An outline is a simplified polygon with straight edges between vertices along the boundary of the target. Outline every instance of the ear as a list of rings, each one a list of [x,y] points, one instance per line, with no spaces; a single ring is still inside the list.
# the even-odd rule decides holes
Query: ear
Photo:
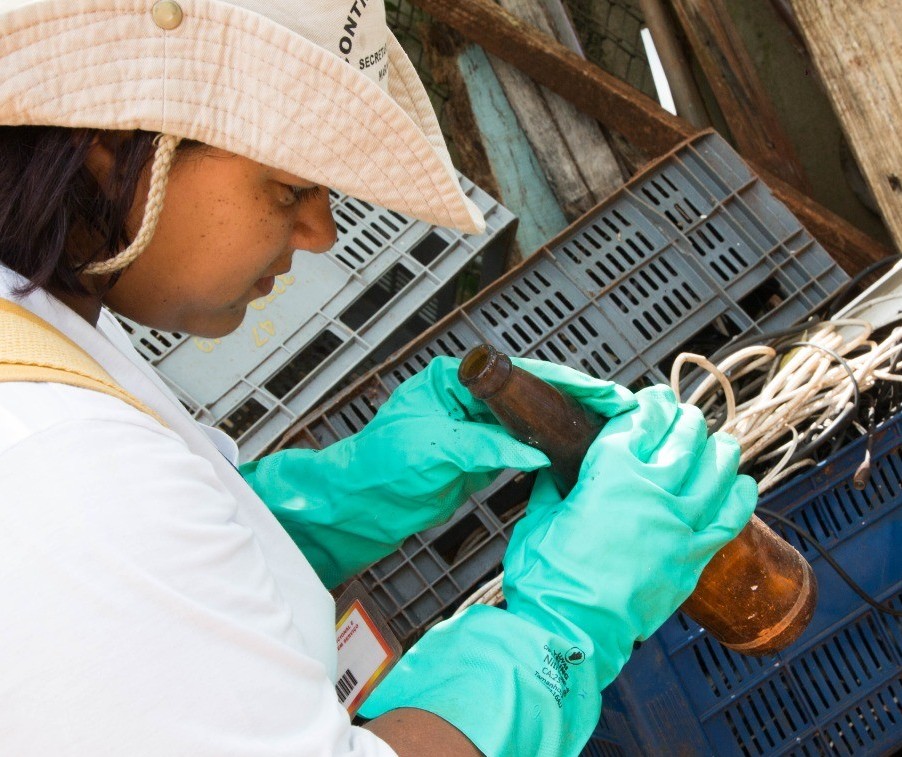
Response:
[[[102,187],[109,187],[109,180],[116,164],[116,158],[124,145],[135,138],[137,132],[125,130],[99,130],[93,135],[86,159],[85,165]],[[149,156],[153,154],[151,149]]]
[[[101,187],[108,187],[110,177],[114,167],[116,146],[121,140],[112,143],[108,136],[118,132],[100,132],[92,138],[85,160],[85,166],[90,172]]]

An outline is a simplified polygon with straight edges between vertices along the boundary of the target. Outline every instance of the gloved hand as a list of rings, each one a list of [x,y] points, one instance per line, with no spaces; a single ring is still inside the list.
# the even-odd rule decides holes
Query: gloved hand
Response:
[[[326,585],[331,588],[396,549],[409,535],[447,521],[470,494],[485,487],[504,469],[533,470],[550,465],[546,455],[513,439],[497,422],[485,404],[473,398],[457,379],[458,359],[439,356],[420,373],[401,384],[363,430],[320,451],[289,449],[240,467],[242,475],[281,522]],[[567,392],[596,413],[609,417],[635,405],[632,393],[615,383],[598,380],[565,366],[535,360],[515,359],[514,363]]]
[[[540,472],[524,518],[515,527],[504,561],[507,610],[478,605],[430,630],[404,657],[364,704],[361,714],[370,718],[399,707],[414,707],[435,713],[461,730],[485,755],[577,755],[588,740],[600,715],[600,691],[616,677],[636,642],[648,638],[691,593],[706,562],[750,520],[758,494],[753,479],[737,475],[740,448],[733,438],[720,433],[707,438],[705,423],[697,407],[677,404],[670,388],[654,387],[637,393],[638,407],[609,421],[588,451],[575,487],[562,501],[547,471]]]

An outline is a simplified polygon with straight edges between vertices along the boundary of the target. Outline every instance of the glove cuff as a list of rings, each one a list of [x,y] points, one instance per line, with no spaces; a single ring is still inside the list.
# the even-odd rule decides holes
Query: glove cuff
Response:
[[[425,710],[441,717],[466,735],[488,757],[516,754],[567,757],[578,755],[589,739],[600,717],[601,701],[594,648],[589,640],[577,632],[572,639],[552,634],[526,620],[501,609],[479,605],[433,628],[406,654],[364,704],[360,714],[371,719],[395,708],[410,707]]]

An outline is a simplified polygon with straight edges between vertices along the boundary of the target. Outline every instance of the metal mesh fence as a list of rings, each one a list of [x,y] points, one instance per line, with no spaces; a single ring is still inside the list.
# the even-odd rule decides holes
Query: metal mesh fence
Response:
[[[640,36],[640,30],[644,24],[637,0],[565,0],[564,5],[570,16],[587,58],[606,71],[649,95],[654,96],[655,92],[651,74]],[[415,66],[429,94],[446,138],[453,150],[453,136],[447,128],[444,109],[449,97],[449,89],[434,77],[425,48],[424,39],[431,17],[405,0],[386,0],[387,21]]]
[[[587,58],[606,71],[654,98],[655,90],[651,73],[640,35],[644,22],[637,0],[568,0],[565,4],[584,49]]]
[[[417,71],[429,95],[447,140],[449,136],[444,117],[444,107],[449,97],[448,87],[435,80],[424,46],[425,29],[432,19],[429,15],[404,0],[386,0],[386,13],[388,26],[398,39]]]

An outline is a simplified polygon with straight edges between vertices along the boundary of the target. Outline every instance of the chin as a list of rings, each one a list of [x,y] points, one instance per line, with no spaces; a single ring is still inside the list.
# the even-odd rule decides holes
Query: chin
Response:
[[[225,337],[237,330],[243,321],[244,317],[244,313],[236,317],[218,319],[199,325],[195,328],[183,330],[195,336],[212,339]]]
[[[199,308],[188,311],[184,310],[178,313],[156,313],[150,314],[133,311],[127,308],[112,308],[115,312],[144,326],[168,332],[179,333],[209,339],[217,339],[227,336],[239,328],[247,313],[248,303],[237,305],[229,305],[215,310]]]
[[[186,320],[182,327],[170,330],[189,334],[193,336],[209,339],[215,339],[225,337],[234,332],[242,323],[247,311],[246,305],[238,309],[218,312],[214,314],[207,314],[199,313],[193,318]]]

